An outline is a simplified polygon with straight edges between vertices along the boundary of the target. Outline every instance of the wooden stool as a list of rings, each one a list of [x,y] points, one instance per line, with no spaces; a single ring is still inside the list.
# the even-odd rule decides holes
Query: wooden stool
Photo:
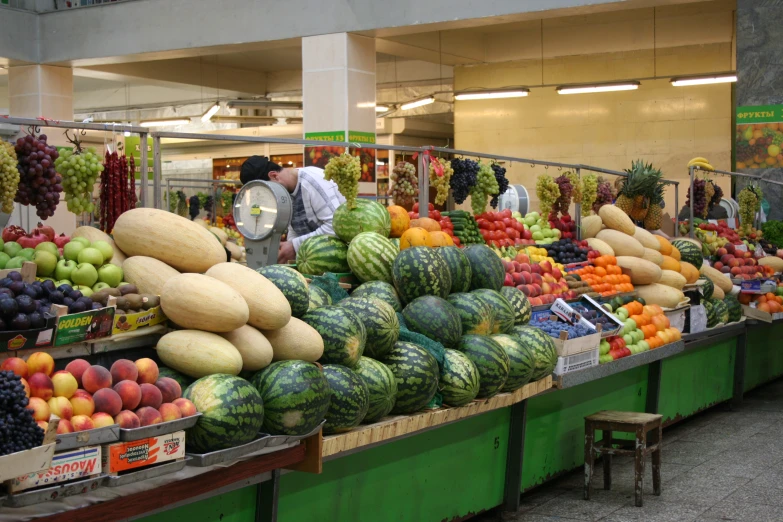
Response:
[[[662,415],[631,412],[603,411],[585,417],[585,483],[584,496],[585,500],[590,500],[592,474],[596,452],[603,456],[604,490],[611,489],[611,455],[633,455],[635,459],[635,505],[640,508],[643,504],[643,480],[646,456],[652,453],[652,470],[654,495],[661,496],[661,455],[660,448],[662,437]],[[613,431],[635,433],[635,441],[612,440]],[[603,430],[603,439],[600,446],[595,445],[595,430]],[[649,447],[647,443],[647,435],[649,431],[653,431]],[[615,449],[614,444],[621,446]]]

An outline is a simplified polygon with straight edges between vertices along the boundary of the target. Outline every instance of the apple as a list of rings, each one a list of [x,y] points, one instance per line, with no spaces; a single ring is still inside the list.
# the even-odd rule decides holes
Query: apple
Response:
[[[80,285],[75,285],[72,289],[80,291],[83,295],[85,297],[90,297],[94,292],[94,291],[91,287]]]
[[[24,262],[29,262],[26,258],[21,256],[17,256],[10,259],[6,264],[6,269],[21,269]]]
[[[85,248],[90,246],[90,242],[87,238],[83,237],[72,237],[69,243],[73,243],[74,242],[82,244]]]
[[[80,264],[88,263],[93,265],[96,269],[103,265],[104,261],[103,256],[99,250],[91,247],[88,247],[81,250],[78,255],[77,259]]]
[[[32,261],[35,253],[35,250],[32,248],[24,248],[16,255],[24,258],[29,261]]]
[[[72,272],[71,275],[71,279],[74,284],[82,286],[91,287],[98,281],[98,274],[97,270],[93,264],[86,262],[80,262]],[[100,254],[96,249],[96,253]]]
[[[4,269],[7,263],[11,258],[9,255],[4,252],[0,252],[0,269]]]
[[[111,260],[114,255],[114,250],[112,246],[106,241],[99,240],[92,242],[91,247],[96,249],[100,251],[105,261]]]
[[[67,260],[76,261],[80,252],[86,248],[85,244],[81,242],[76,240],[81,238],[74,238],[68,243],[63,247],[63,255]]]
[[[99,282],[94,285],[93,284],[92,290],[93,292],[97,292],[106,288],[111,288],[111,286],[106,283],[102,282]]]
[[[37,267],[36,272],[36,276],[42,277],[49,276],[53,274],[56,268],[58,262],[57,260],[57,256],[46,250],[39,250],[34,253],[33,260]]]
[[[58,248],[56,244],[52,242],[43,242],[36,245],[35,250],[38,251],[45,251],[50,253],[57,257],[59,256]]]
[[[63,285],[73,286],[73,282],[69,279],[62,279],[64,280],[59,280],[55,281],[55,287],[58,288]]]
[[[22,247],[19,243],[12,241],[8,242],[5,242],[3,246],[3,252],[7,254],[11,258],[15,258],[22,249]]]
[[[70,280],[71,275],[73,271],[77,266],[77,264],[74,260],[61,259],[57,264],[55,269],[55,273],[54,277],[58,280]]]

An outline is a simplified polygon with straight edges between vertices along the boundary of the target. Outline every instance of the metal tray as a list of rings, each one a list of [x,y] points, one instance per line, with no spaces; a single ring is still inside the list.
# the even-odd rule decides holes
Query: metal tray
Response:
[[[176,420],[133,429],[119,429],[119,440],[126,442],[135,441],[151,437],[172,433],[190,428],[194,426],[202,413],[197,413],[191,416]]]
[[[98,445],[115,442],[119,440],[120,432],[119,424],[83,431],[57,435],[55,452],[70,450],[90,445]]]
[[[270,437],[259,433],[259,437],[252,441],[243,445],[207,453],[200,454],[190,453],[186,453],[186,457],[190,457],[186,465],[200,467],[205,467],[234,460],[255,452],[267,447]]]
[[[4,505],[8,507],[18,508],[40,503],[51,501],[62,498],[82,494],[94,490],[100,487],[105,479],[105,475],[99,475],[90,478],[73,482],[54,485],[46,488],[22,492],[15,494],[9,494],[6,499]]]
[[[307,434],[301,435],[277,435],[261,434],[269,438],[267,445],[267,447],[273,447],[278,446],[307,438],[316,434],[320,431],[325,422],[325,419],[317,427]]]
[[[183,459],[165,463],[117,476],[106,476],[104,485],[107,487],[118,487],[180,471],[184,468],[190,457],[186,457]]]

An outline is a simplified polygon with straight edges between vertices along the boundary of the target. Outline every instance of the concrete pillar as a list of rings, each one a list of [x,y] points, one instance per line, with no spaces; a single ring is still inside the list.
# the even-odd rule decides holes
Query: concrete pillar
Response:
[[[319,139],[329,141],[343,141],[347,138],[350,142],[375,143],[375,91],[376,87],[375,40],[371,38],[343,33],[302,38],[304,138],[309,139]],[[352,148],[354,154],[361,154],[363,171],[359,189],[360,194],[376,194],[374,150],[359,151]],[[323,168],[331,156],[343,151],[327,147],[306,147],[305,152],[305,165],[313,165]]]

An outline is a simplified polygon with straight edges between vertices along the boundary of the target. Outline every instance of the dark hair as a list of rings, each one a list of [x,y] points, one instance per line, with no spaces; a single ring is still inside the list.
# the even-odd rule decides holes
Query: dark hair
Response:
[[[252,156],[242,164],[240,172],[240,181],[245,184],[251,181],[258,180],[269,181],[269,172],[280,172],[283,167],[271,161],[266,156]]]

